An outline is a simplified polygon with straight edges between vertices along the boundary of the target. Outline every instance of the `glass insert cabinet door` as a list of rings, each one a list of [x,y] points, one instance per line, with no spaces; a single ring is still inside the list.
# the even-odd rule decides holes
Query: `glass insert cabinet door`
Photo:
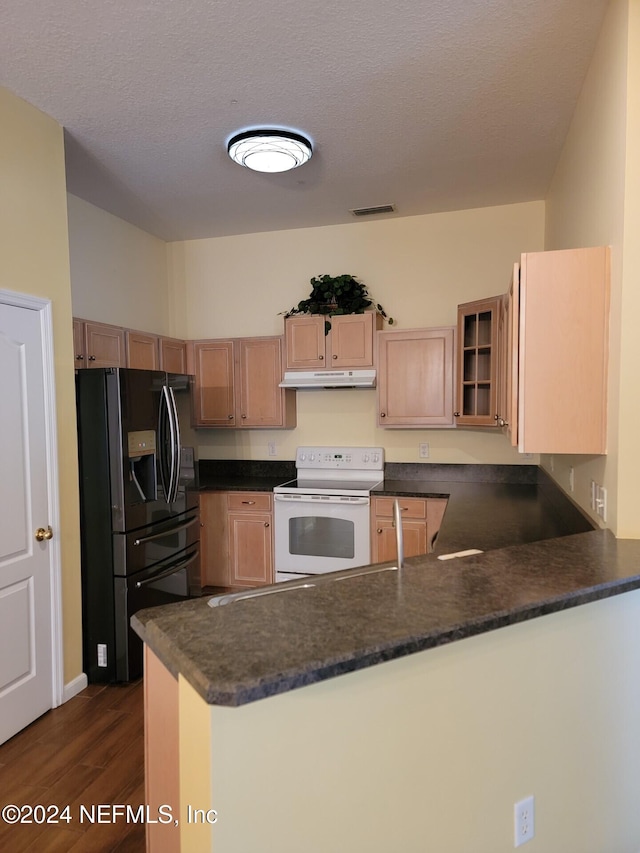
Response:
[[[455,418],[458,425],[481,426],[496,426],[497,422],[498,332],[498,324],[502,302],[502,296],[464,304],[458,307],[458,368]]]

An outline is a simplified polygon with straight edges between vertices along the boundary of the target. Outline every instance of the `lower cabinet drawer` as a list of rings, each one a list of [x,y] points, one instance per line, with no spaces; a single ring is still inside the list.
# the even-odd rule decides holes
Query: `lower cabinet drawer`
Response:
[[[399,501],[402,518],[423,519],[427,519],[427,499],[398,497],[397,500]],[[375,514],[379,517],[393,517],[393,508],[396,498],[390,497],[380,497],[374,498],[375,504]]]
[[[272,500],[271,493],[265,492],[232,492],[228,494],[228,509],[233,512],[250,511],[254,512],[259,511],[271,512],[272,508]]]

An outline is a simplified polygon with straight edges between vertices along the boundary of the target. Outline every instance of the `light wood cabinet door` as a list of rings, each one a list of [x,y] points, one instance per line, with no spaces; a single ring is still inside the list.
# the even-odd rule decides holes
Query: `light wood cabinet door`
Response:
[[[372,563],[396,561],[397,557],[397,546],[395,524],[391,519],[383,518],[377,518],[374,530],[372,545]],[[404,557],[407,558],[427,553],[427,523],[423,522],[403,520],[403,535]]]
[[[85,343],[85,357],[84,366],[89,368],[108,367],[126,367],[126,357],[125,332],[122,328],[110,325],[85,321],[84,325]]]
[[[127,366],[134,369],[159,370],[159,359],[158,336],[131,330],[126,330],[126,337]]]
[[[200,560],[201,582],[202,586],[225,587],[230,586],[229,567],[229,557],[227,527],[227,516],[228,512],[226,492],[201,492],[199,496],[200,518]]]
[[[455,420],[458,426],[486,426],[497,427],[499,416],[497,411],[498,391],[498,325],[502,300],[502,295],[488,299],[475,301],[458,306],[458,354]]]
[[[282,378],[282,340],[279,336],[272,338],[254,338],[240,339],[237,343],[236,367],[237,377],[236,424],[243,427],[276,428],[287,426],[295,426],[295,419],[291,418],[292,410],[295,415],[295,392],[279,388],[279,384]],[[293,411],[289,403],[294,400]]]
[[[195,426],[227,427],[236,425],[234,371],[234,346],[232,340],[222,341],[196,341],[193,345],[195,368],[195,377],[192,401],[193,405],[193,421]]]
[[[454,356],[455,331],[453,327],[378,332],[378,378],[377,382],[378,426],[385,427],[421,428],[453,426]]]
[[[176,374],[188,374],[187,366],[186,343],[182,340],[164,337],[159,337],[159,366],[161,370]]]
[[[369,311],[361,314],[331,316],[331,329],[328,336],[327,365],[328,369],[363,368],[374,366],[374,332],[377,328],[381,328],[382,318],[378,313]]]
[[[517,447],[518,441],[518,384],[519,354],[519,326],[520,266],[517,262],[514,266],[510,288],[505,300],[506,344],[504,390],[504,421],[501,425],[512,446]]]
[[[286,366],[287,370],[356,369],[374,366],[374,335],[376,330],[382,327],[383,318],[376,311],[368,311],[361,314],[339,315],[328,317],[321,315],[303,315],[287,318],[285,322]],[[330,324],[330,330],[325,335],[326,323]]]
[[[228,541],[231,585],[252,587],[274,583],[273,555],[273,521],[271,493],[228,493]]]
[[[84,329],[85,321],[77,318],[73,318],[73,336],[74,354],[75,368],[82,368],[87,367],[85,349],[85,338]]]
[[[607,247],[588,248],[525,254],[521,257],[518,386],[518,449],[522,452],[543,453],[606,454],[606,427],[609,303],[609,251]]]
[[[287,369],[315,370],[326,368],[325,350],[326,346],[325,337],[325,317],[314,315],[301,315],[285,319],[286,363]]]

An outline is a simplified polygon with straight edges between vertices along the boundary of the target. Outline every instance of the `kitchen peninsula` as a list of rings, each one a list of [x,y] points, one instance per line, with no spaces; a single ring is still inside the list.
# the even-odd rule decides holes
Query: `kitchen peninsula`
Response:
[[[175,705],[175,755],[179,755],[181,808],[216,809],[216,823],[180,824],[182,851],[279,851],[504,850],[512,849],[512,805],[524,796],[534,792],[544,850],[627,849],[595,809],[580,818],[584,844],[563,848],[565,814],[607,793],[607,739],[615,722],[615,747],[636,755],[638,692],[625,667],[640,639],[640,542],[616,540],[609,531],[595,530],[538,469],[517,473],[516,482],[465,481],[452,470],[442,480],[425,482],[387,465],[383,493],[450,498],[434,553],[411,559],[401,571],[350,572],[314,577],[310,587],[280,584],[277,593],[211,608],[205,599],[139,612],[132,622],[147,646],[148,736],[153,740],[154,718],[162,707]],[[162,779],[148,778],[150,801],[166,802]],[[438,557],[465,548],[479,548],[484,554],[442,561]]]

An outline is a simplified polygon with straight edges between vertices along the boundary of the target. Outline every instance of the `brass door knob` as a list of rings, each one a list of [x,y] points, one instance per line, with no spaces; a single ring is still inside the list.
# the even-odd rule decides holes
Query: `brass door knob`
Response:
[[[50,525],[46,529],[41,527],[36,530],[34,535],[36,540],[40,542],[46,540],[52,539],[53,535],[53,531]]]

